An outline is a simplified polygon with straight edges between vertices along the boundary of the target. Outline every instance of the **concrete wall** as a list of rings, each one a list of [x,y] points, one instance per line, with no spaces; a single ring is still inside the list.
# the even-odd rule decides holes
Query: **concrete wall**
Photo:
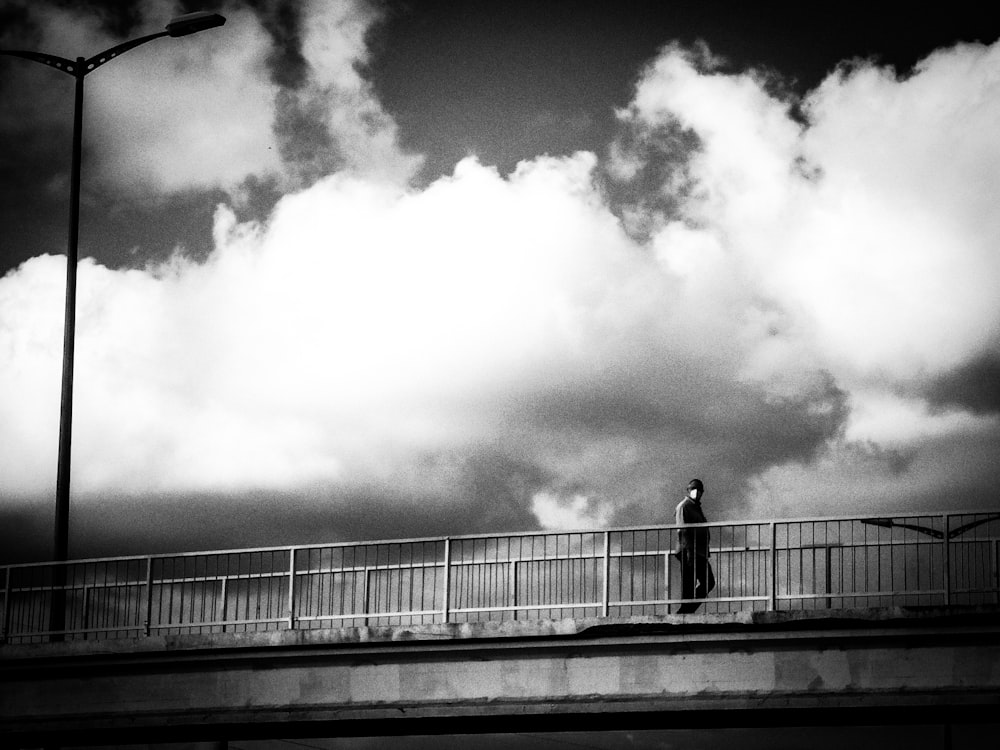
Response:
[[[293,631],[0,647],[0,732],[23,745],[52,741],[94,742],[282,736],[499,731],[553,728],[838,723],[876,717],[881,724],[933,715],[935,720],[991,720],[1000,706],[1000,615],[996,611],[908,612],[893,610],[814,615],[781,613],[435,626],[402,628]]]

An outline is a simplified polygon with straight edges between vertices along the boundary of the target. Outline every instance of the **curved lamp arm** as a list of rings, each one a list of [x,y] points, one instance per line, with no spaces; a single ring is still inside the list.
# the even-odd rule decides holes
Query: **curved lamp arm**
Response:
[[[6,55],[19,57],[35,61],[55,68],[74,76],[76,75],[76,62],[62,57],[31,51],[5,50],[0,50],[0,55]]]
[[[88,59],[78,58],[77,62],[65,58],[40,52],[13,50],[0,50],[0,54],[24,58],[53,67],[76,77],[82,77],[123,53],[140,45],[165,36],[177,37],[224,25],[226,19],[219,14],[206,12],[196,12],[177,17],[167,24],[166,30],[127,41],[106,50]]]
[[[115,46],[88,59],[84,62],[82,74],[84,75],[121,54],[137,46],[161,37],[168,36],[168,32],[164,31],[130,40]]]
[[[77,62],[58,56],[39,52],[12,50],[0,50],[0,54],[19,57],[39,62],[67,73],[76,77],[81,77],[121,54],[135,47],[158,38],[170,35],[166,30],[124,42],[94,56],[86,60],[79,58]]]

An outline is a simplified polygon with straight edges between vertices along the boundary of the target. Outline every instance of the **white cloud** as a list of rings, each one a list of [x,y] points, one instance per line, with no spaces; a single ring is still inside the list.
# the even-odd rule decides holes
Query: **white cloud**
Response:
[[[610,518],[609,508],[593,507],[588,498],[582,495],[575,495],[569,498],[564,498],[548,492],[539,492],[532,497],[532,510],[544,530],[577,530],[602,527],[607,525]]]
[[[852,442],[871,442],[891,448],[929,439],[955,435],[986,435],[1000,426],[1000,420],[995,416],[977,416],[961,409],[943,410],[933,408],[920,398],[900,396],[882,391],[868,392],[861,391],[854,394],[851,417],[845,429],[845,439]]]
[[[366,34],[379,17],[379,12],[362,0],[334,3],[323,0],[312,0],[306,4],[305,33],[303,41],[303,54],[311,68],[310,83],[296,95],[301,103],[309,102],[318,103],[325,111],[326,123],[338,146],[338,151],[346,167],[369,176],[401,182],[407,181],[421,165],[422,157],[403,153],[398,142],[398,128],[392,118],[384,111],[371,86],[358,72],[359,68],[369,61],[369,52],[365,40]]]
[[[687,166],[694,189],[682,204],[683,218],[664,225],[652,240],[662,263],[696,293],[700,316],[721,310],[744,319],[745,375],[759,380],[784,382],[796,371],[827,369],[849,390],[919,383],[1000,347],[1000,298],[995,293],[1000,261],[995,251],[1000,219],[994,209],[1000,193],[1000,151],[991,126],[1000,116],[997,69],[1000,46],[966,45],[933,54],[905,81],[867,64],[831,76],[804,101],[810,123],[801,127],[791,119],[788,103],[775,98],[755,75],[721,75],[695,55],[669,47],[640,80],[634,101],[619,117],[643,132],[675,122],[697,133],[703,147]]]
[[[802,241],[809,231],[816,256],[810,271],[795,267],[794,278],[784,278],[785,289],[799,288],[798,301],[811,300],[819,335],[830,353],[866,373],[887,372],[896,379],[948,370],[984,350],[1000,347],[1000,299],[995,293],[1000,264],[995,248],[1000,235],[1000,218],[994,208],[1000,196],[1000,147],[991,133],[1000,113],[1000,46],[963,45],[935,53],[919,64],[910,78],[899,82],[882,70],[867,66],[829,78],[805,103],[813,121],[803,145],[807,157],[825,171],[807,221],[797,232]]]
[[[75,485],[84,492],[155,489],[197,490],[363,481],[382,474],[386,455],[414,456],[488,441],[509,402],[536,387],[545,389],[602,359],[594,352],[617,347],[613,335],[632,326],[650,303],[628,301],[628,293],[650,286],[642,277],[644,262],[597,199],[589,182],[594,158],[544,159],[524,166],[508,181],[470,160],[461,164],[454,175],[419,193],[340,175],[282,200],[268,226],[237,225],[228,209],[218,211],[216,251],[204,266],[178,260],[152,271],[113,271],[86,260],[80,265]],[[59,363],[58,330],[49,316],[59,263],[39,257],[3,279],[10,305],[23,305],[19,327],[3,326],[1,338],[10,350],[33,346],[46,354],[26,363],[8,394],[50,378]],[[42,491],[46,472],[23,472],[12,462],[1,473],[8,490]],[[38,415],[8,402],[11,416],[3,428],[11,439]],[[44,456],[54,442],[53,421],[23,449]],[[44,282],[51,292],[44,297],[25,291]]]

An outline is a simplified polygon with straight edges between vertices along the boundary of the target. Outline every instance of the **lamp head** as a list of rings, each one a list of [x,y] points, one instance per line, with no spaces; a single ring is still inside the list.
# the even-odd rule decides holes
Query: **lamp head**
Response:
[[[226,19],[222,15],[205,11],[200,11],[179,16],[170,21],[166,26],[167,34],[172,37],[180,37],[223,25]]]

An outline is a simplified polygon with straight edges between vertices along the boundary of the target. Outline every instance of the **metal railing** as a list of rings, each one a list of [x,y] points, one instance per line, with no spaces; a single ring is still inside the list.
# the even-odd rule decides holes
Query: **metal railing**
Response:
[[[1,643],[18,643],[196,633],[605,616],[664,615],[682,604],[677,525],[589,531],[523,533],[248,549],[0,566]],[[709,613],[769,610],[1000,604],[1000,512],[965,512],[703,524],[710,534],[710,559],[717,584],[699,611]],[[53,602],[63,604],[62,617],[53,618]]]

